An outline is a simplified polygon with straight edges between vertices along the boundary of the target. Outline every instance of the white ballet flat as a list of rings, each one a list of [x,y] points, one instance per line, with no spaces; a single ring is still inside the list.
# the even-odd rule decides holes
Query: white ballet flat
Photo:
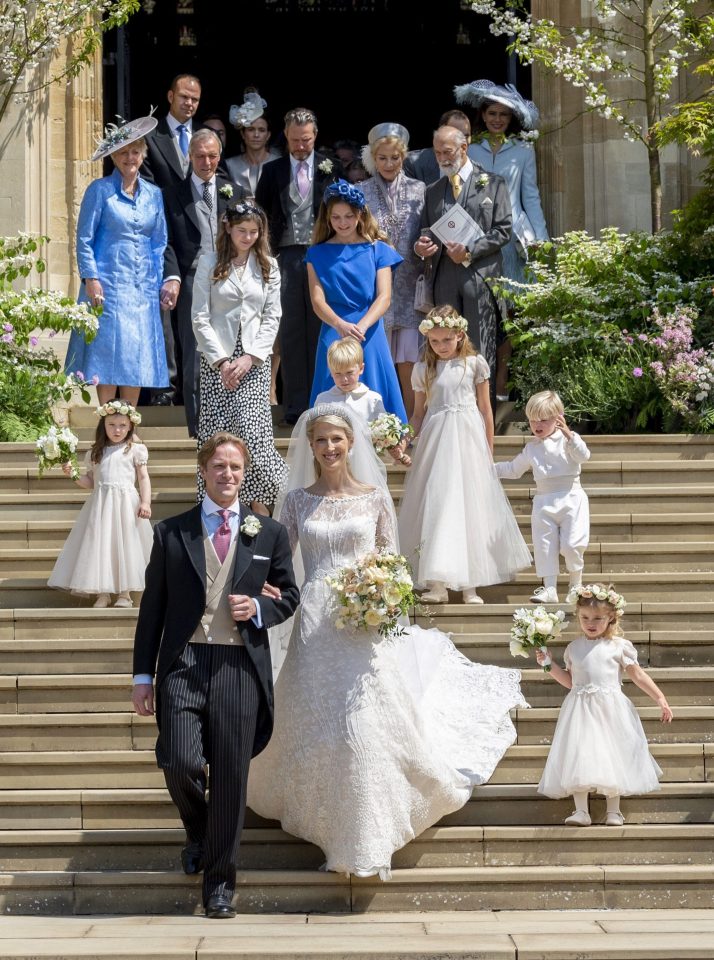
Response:
[[[559,603],[558,593],[554,587],[541,586],[536,588],[530,598],[531,602],[536,603],[541,603],[545,604],[552,603]]]
[[[131,598],[128,594],[120,594],[117,598],[114,604],[114,608],[129,608],[133,607],[133,602]]]
[[[565,819],[564,824],[572,826],[588,826],[592,823],[591,818],[588,812],[581,810],[576,810],[574,813]]]
[[[462,593],[463,603],[468,604],[484,604],[483,598],[479,596],[474,588],[463,589]]]
[[[608,826],[621,826],[625,823],[624,817],[621,812],[617,811],[611,811],[606,814],[606,818],[605,823]]]
[[[437,586],[433,586],[421,594],[420,601],[428,604],[440,604],[448,602],[448,593],[445,588]]]
[[[110,594],[106,593],[100,593],[97,597],[96,601],[93,605],[94,608],[105,608],[109,607],[111,601]]]

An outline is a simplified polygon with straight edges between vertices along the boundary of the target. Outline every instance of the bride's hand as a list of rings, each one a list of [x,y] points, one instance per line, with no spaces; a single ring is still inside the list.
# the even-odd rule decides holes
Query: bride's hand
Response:
[[[282,598],[282,594],[279,588],[270,584],[266,581],[263,586],[261,591],[261,595],[274,600],[279,600]]]

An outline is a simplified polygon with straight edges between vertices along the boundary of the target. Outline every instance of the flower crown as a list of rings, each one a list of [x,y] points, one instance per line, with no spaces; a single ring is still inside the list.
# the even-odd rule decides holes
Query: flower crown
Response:
[[[340,179],[335,182],[328,185],[323,194],[323,200],[324,204],[333,199],[341,200],[358,209],[363,209],[366,205],[366,199],[362,191],[357,188],[343,179]]]
[[[143,421],[141,415],[132,405],[120,400],[112,400],[97,408],[96,412],[98,416],[103,417],[118,415],[123,415],[128,417],[133,424],[138,425]]]
[[[248,201],[244,201],[227,208],[222,217],[222,222],[227,223],[232,219],[238,217],[255,216],[262,220],[264,213],[260,207]]]
[[[468,331],[468,322],[463,316],[453,314],[445,317],[439,316],[432,317],[430,314],[420,323],[418,329],[421,334],[425,335],[435,327],[449,329],[453,329],[464,332]]]
[[[623,595],[619,594],[612,588],[607,588],[599,584],[593,584],[581,585],[583,584],[570,588],[566,598],[566,602],[571,603],[575,602],[578,598],[593,599],[610,604],[617,612],[622,613],[626,606],[626,601]]]

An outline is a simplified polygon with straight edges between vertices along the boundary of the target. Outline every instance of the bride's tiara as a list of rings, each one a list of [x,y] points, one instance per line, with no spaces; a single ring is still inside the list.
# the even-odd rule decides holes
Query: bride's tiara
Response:
[[[309,410],[307,416],[308,424],[318,419],[329,416],[334,416],[343,420],[352,428],[354,428],[354,423],[344,404],[326,403],[317,405]]]

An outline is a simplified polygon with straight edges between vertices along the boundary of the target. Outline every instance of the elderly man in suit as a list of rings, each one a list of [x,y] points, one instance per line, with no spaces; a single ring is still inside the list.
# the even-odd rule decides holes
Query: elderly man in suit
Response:
[[[177,302],[177,329],[180,348],[184,405],[188,431],[191,437],[197,437],[199,390],[199,360],[192,323],[193,282],[197,263],[201,255],[214,252],[219,229],[223,229],[222,218],[229,201],[237,201],[245,197],[246,191],[236,183],[225,178],[218,169],[222,149],[220,140],[212,129],[202,128],[193,135],[189,147],[190,175],[175,186],[163,189],[168,231],[168,242],[165,257],[165,274],[180,277],[181,284]]]
[[[439,179],[442,174],[432,147],[409,151],[403,163],[404,176],[423,181],[427,186]],[[471,136],[471,124],[468,116],[459,109],[451,109],[442,114],[439,120],[439,126],[449,125],[462,131],[470,143]]]
[[[215,434],[198,452],[198,465],[207,485],[204,502],[183,514],[157,523],[135,635],[133,706],[142,717],[154,714],[154,675],[158,732],[156,757],[186,830],[187,844],[180,857],[186,874],[203,872],[203,900],[207,917],[219,919],[236,916],[232,903],[236,876],[236,858],[244,817],[249,761],[266,746],[273,728],[273,683],[267,629],[290,618],[299,603],[299,592],[294,579],[288,533],[277,521],[255,514],[238,499],[248,455],[244,442],[231,434]],[[206,800],[206,765],[209,769],[210,795]]]
[[[272,250],[278,257],[281,274],[282,319],[279,333],[285,422],[292,425],[309,405],[309,398],[314,372],[315,357],[321,323],[312,309],[304,260],[324,188],[337,177],[330,159],[314,151],[317,126],[315,115],[309,110],[300,108],[289,111],[285,118],[285,135],[289,154],[264,165],[257,187],[255,198],[268,217]]]
[[[500,312],[496,298],[486,282],[487,278],[500,276],[502,272],[501,248],[510,240],[512,215],[508,189],[502,177],[487,173],[472,163],[467,154],[468,140],[461,131],[451,126],[441,126],[434,133],[434,152],[442,174],[439,180],[427,187],[421,222],[421,235],[414,245],[414,252],[422,258],[433,258],[434,300],[437,305],[452,304],[468,321],[468,335],[493,370],[496,358],[497,334]],[[446,247],[430,233],[429,227],[455,204],[462,206],[475,222],[474,238],[465,243],[449,243]]]

